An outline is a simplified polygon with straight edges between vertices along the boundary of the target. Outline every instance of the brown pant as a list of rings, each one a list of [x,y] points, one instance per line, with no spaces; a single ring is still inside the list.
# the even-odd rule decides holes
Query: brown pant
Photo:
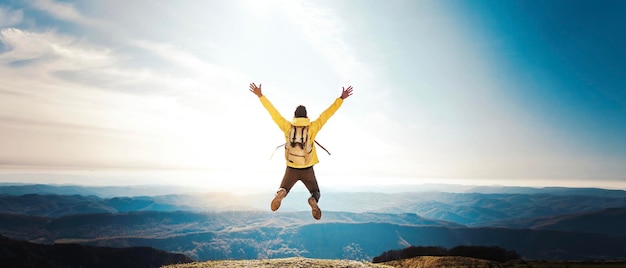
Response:
[[[288,193],[298,180],[301,180],[312,195],[318,202],[320,197],[320,192],[313,168],[311,167],[300,169],[287,166],[283,179],[281,183],[280,188],[284,188]]]

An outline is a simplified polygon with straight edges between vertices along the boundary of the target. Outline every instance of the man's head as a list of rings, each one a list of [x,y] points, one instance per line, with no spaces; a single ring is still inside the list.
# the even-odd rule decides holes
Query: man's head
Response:
[[[301,105],[299,105],[296,109],[294,113],[294,117],[297,118],[307,118],[307,112],[305,106]]]

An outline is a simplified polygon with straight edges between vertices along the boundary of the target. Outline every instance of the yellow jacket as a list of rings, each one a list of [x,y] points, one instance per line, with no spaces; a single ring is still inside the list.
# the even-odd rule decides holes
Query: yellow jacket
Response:
[[[336,112],[343,103],[343,99],[337,98],[332,105],[322,112],[317,120],[310,122],[310,118],[295,118],[290,122],[285,119],[264,95],[259,98],[263,105],[270,114],[273,120],[284,133],[285,141],[288,142],[289,138],[289,132],[292,126],[304,126],[309,125],[309,129],[308,132],[310,137],[309,142],[313,143],[318,132],[332,115]],[[315,165],[319,162],[314,144],[311,144],[312,150],[312,159],[308,164],[301,166],[295,164],[288,161],[286,161],[287,166],[295,168],[306,168]]]

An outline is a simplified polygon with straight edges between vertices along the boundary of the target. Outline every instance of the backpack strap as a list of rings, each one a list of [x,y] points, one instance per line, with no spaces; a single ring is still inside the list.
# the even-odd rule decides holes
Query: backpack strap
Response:
[[[297,131],[296,127],[292,125],[292,128],[290,133],[291,135],[290,139],[290,143],[293,147],[294,142],[295,144],[296,135],[296,131]]]
[[[304,126],[302,127],[301,128],[301,143],[300,145],[301,149],[304,149],[305,145],[307,144],[309,139],[308,138],[308,126]],[[305,138],[305,134],[306,136],[306,141]],[[306,135],[305,133],[306,131]]]
[[[285,143],[282,144],[278,146],[277,146],[271,155],[269,159],[271,160],[276,151],[281,147],[283,147],[287,144]]]
[[[315,140],[314,142],[319,146],[325,151],[329,154],[327,155],[331,155],[331,153],[319,143]]]

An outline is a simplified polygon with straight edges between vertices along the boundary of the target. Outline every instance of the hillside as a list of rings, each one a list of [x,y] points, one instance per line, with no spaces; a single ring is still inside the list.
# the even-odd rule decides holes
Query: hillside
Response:
[[[147,247],[115,248],[86,246],[77,244],[61,244],[47,245],[31,243],[23,241],[14,240],[0,235],[0,262],[3,267],[95,267],[156,267],[169,264],[180,263],[188,263],[193,261],[184,255],[171,253]]]
[[[497,263],[499,262],[485,260],[466,257],[450,256],[421,256],[412,258],[392,261],[383,263],[392,267],[400,267],[404,268],[413,267],[427,268],[432,267],[461,267],[484,268],[495,268],[504,267],[502,263]]]
[[[441,256],[421,256],[411,258],[381,263],[390,267],[407,268],[440,268],[444,267],[451,268],[464,268],[468,267],[475,268],[604,268],[621,268],[626,267],[626,261],[556,261],[534,260],[536,261],[520,260],[510,261],[502,263],[498,262],[472,258],[467,257],[449,256],[439,257]]]
[[[261,267],[265,268],[276,267],[325,268],[365,268],[369,267],[384,268],[400,267],[404,268],[411,267],[429,268],[440,267],[462,267],[485,268],[491,268],[506,267],[502,263],[465,257],[439,257],[424,256],[382,263],[373,263],[362,261],[334,260],[324,259],[314,259],[298,257],[291,258],[258,260],[220,261],[197,262],[193,263],[179,264],[165,266],[162,268],[228,268],[243,267],[250,268]]]
[[[350,268],[354,267],[365,268],[369,267],[376,268],[384,268],[395,267],[382,264],[374,264],[369,262],[348,260],[313,259],[311,258],[293,257],[291,258],[268,259],[260,260],[232,260],[216,261],[200,262],[184,264],[179,264],[164,266],[164,268],[209,268],[244,267],[252,268],[257,267],[296,267],[319,268]]]
[[[603,210],[577,214],[565,215],[559,217],[555,217],[539,222],[533,226],[535,229],[552,230],[574,231],[583,232],[591,232],[609,234],[614,234],[626,236],[626,214],[626,207],[621,208],[612,208]]]
[[[162,268],[236,268],[240,267],[255,268],[291,267],[324,268],[391,268],[439,268],[443,267],[454,268],[463,268],[467,267],[478,268],[548,268],[569,268],[573,267],[584,268],[598,268],[602,267],[611,268],[626,267],[626,261],[587,261],[583,262],[577,261],[514,261],[502,263],[474,258],[453,256],[422,256],[411,258],[376,264],[364,261],[360,261],[321,259],[317,259],[297,257],[276,259],[252,260],[231,260],[199,262],[163,266]]]
[[[620,207],[618,208],[609,208],[597,211],[559,215],[548,217],[541,217],[525,219],[510,219],[487,224],[495,227],[516,228],[528,228],[538,230],[554,230],[575,232],[598,233],[612,235],[625,236],[626,234],[626,207]]]

